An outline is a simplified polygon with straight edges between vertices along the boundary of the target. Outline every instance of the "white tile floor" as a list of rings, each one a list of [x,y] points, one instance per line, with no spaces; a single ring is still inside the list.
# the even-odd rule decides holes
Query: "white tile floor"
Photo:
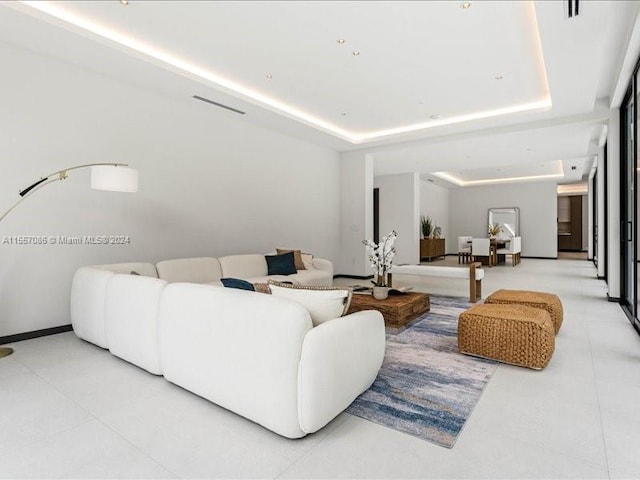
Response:
[[[17,343],[14,355],[0,360],[0,477],[5,478],[506,478],[640,478],[640,340],[618,305],[607,302],[605,284],[597,280],[591,262],[574,260],[523,260],[520,266],[486,269],[484,295],[498,288],[527,288],[557,292],[564,302],[565,318],[551,363],[542,373],[500,364],[454,448],[449,450],[344,413],[319,432],[299,440],[288,440],[147,373],[68,333]],[[464,280],[396,278],[397,284],[413,284],[423,291],[463,296],[468,295]],[[355,283],[341,278],[340,283]]]

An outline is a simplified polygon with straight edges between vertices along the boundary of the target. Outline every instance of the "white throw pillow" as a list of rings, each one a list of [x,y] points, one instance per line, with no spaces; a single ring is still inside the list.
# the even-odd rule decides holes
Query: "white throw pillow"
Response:
[[[314,326],[342,316],[347,312],[350,304],[352,293],[351,288],[345,287],[319,287],[295,285],[291,285],[273,281],[269,281],[269,285],[272,295],[283,298],[295,301],[305,307],[309,312]]]
[[[313,255],[311,254],[302,253],[301,255],[302,261],[304,265],[307,270],[315,269],[314,265],[313,264]]]

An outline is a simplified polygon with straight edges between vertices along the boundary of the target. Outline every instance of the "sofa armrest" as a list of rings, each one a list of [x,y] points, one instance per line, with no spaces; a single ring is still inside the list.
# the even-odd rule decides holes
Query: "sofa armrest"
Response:
[[[328,272],[331,276],[332,279],[333,277],[333,265],[331,261],[325,259],[319,258],[314,257],[312,261],[313,261],[313,265],[316,269]]]
[[[70,314],[73,330],[78,337],[106,349],[108,345],[105,328],[105,299],[107,283],[115,274],[111,271],[93,267],[82,267],[76,271],[72,283],[70,299]]]
[[[382,314],[377,311],[370,310],[355,313],[326,322],[314,328],[307,333],[303,344],[298,376],[298,408],[301,430],[308,434],[320,429],[346,408],[373,383],[382,364],[385,350],[385,328]]]

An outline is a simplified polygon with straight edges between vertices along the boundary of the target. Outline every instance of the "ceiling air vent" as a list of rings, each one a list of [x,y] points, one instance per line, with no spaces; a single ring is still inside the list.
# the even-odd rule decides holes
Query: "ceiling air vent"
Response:
[[[246,112],[239,110],[234,108],[214,101],[194,94],[192,98],[211,104],[216,106],[222,108],[232,111],[236,113],[244,115]]]
[[[567,18],[571,18],[575,17],[579,15],[579,0],[566,0],[566,10]]]

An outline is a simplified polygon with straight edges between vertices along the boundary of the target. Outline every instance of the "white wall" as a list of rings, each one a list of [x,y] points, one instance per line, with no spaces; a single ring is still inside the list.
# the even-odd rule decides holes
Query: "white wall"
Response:
[[[442,230],[441,237],[445,238],[445,252],[450,253],[457,253],[457,240],[450,239],[449,230],[449,218],[450,214],[449,203],[449,189],[438,185],[432,182],[420,180],[420,215],[429,216]]]
[[[0,178],[0,209],[8,208],[17,198],[17,191],[46,174],[68,166],[101,161],[128,162],[140,171],[140,191],[134,195],[90,190],[88,170],[72,172],[67,180],[44,188],[16,209],[0,225],[0,238],[21,235],[130,235],[130,246],[21,246],[0,244],[0,336],[69,324],[69,291],[72,274],[81,265],[133,260],[150,261],[179,257],[270,251],[277,247],[296,247],[337,262],[339,250],[339,159],[336,152],[250,125],[250,119],[191,100],[189,91],[181,98],[163,96],[0,43],[0,55],[4,64],[16,67],[3,69],[0,93],[0,155],[3,160]]]
[[[374,187],[379,189],[379,217],[380,239],[394,229],[398,234],[395,244],[396,254],[393,264],[419,264],[419,241],[420,237],[419,212],[419,201],[420,197],[419,178],[418,173],[410,173],[406,174],[379,176],[374,177]]]
[[[340,261],[334,267],[335,274],[349,275],[359,277],[367,277],[373,275],[362,240],[373,239],[373,161],[370,156],[357,152],[347,152],[340,155]]]
[[[522,256],[553,258],[557,258],[557,199],[556,184],[548,182],[537,182],[535,183],[524,183],[450,189],[450,236],[452,240],[463,235],[471,235],[477,237],[487,237],[488,208],[516,207],[520,208],[520,233],[522,237]]]

